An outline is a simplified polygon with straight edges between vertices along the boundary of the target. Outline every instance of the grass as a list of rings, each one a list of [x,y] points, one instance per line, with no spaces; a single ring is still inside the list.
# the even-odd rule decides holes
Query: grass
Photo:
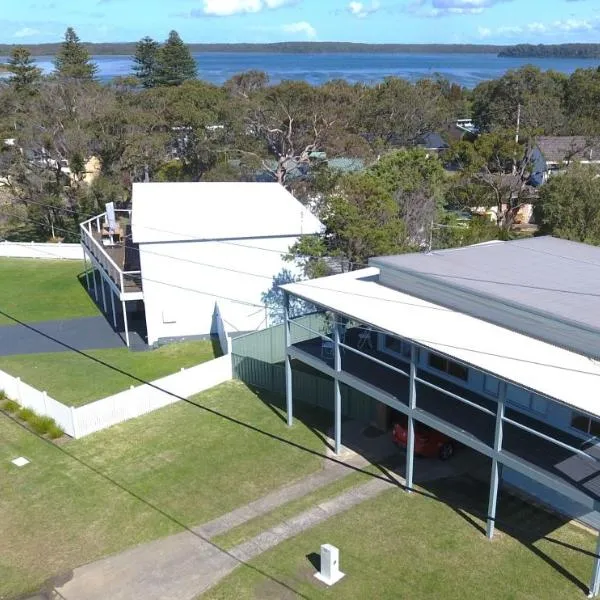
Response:
[[[292,501],[264,515],[255,518],[213,539],[219,546],[228,550],[281,523],[292,517],[301,513],[327,500],[331,499],[347,490],[370,480],[372,473],[377,473],[377,467],[369,466],[362,472],[351,473],[338,480],[302,497]]]
[[[83,354],[74,352],[48,353],[0,357],[0,369],[16,377],[17,376],[30,385],[42,391],[46,391],[51,397],[62,403],[75,406],[80,406],[141,384],[139,380],[152,381],[175,372],[182,368],[187,368],[212,359],[215,355],[211,341],[196,341],[170,344],[148,352],[131,352],[127,348],[87,351]],[[109,368],[103,363],[107,363],[136,378]],[[90,360],[90,356],[101,362]]]
[[[0,414],[0,533],[0,600],[35,591],[49,578],[111,553],[203,523],[320,468],[323,460],[314,452],[324,452],[323,442],[310,427],[298,422],[290,429],[286,428],[280,414],[239,382],[229,382],[194,398],[195,405],[182,402],[85,438],[57,446],[29,432],[7,416]],[[17,456],[26,456],[32,463],[20,469],[9,463]],[[303,417],[317,422],[326,415],[312,410]]]
[[[57,319],[64,319],[99,315],[100,313],[92,300],[79,282],[78,276],[83,270],[83,262],[34,259],[11,259],[1,258],[0,266],[0,324],[15,324],[6,314],[24,322],[33,322]]]
[[[487,540],[480,529],[484,522],[472,515],[472,485],[462,480],[440,482],[439,489],[409,496],[401,490],[393,489],[280,545],[238,569],[205,595],[202,600],[249,600],[270,598],[284,600],[300,597],[315,599],[339,598],[360,600],[364,598],[426,600],[437,598],[460,598],[466,600],[489,598],[508,600],[529,599],[558,600],[583,598],[591,575],[594,537],[586,531],[568,524],[544,511],[510,496],[501,497],[501,516],[508,528],[497,532],[493,541]],[[327,588],[314,579],[315,567],[310,562],[324,542],[340,547],[340,566],[346,577],[333,588]],[[485,509],[485,484],[475,491],[481,509]],[[438,495],[445,487],[455,488],[451,498]]]

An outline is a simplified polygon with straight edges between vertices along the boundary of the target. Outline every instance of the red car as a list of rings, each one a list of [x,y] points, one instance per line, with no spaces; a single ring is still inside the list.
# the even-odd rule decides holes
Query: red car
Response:
[[[455,451],[455,441],[444,434],[425,425],[415,421],[415,454],[425,457],[437,457],[442,460],[447,460],[453,456]],[[408,428],[406,417],[404,420],[397,423],[393,426],[393,439],[394,443],[406,449],[407,444]]]

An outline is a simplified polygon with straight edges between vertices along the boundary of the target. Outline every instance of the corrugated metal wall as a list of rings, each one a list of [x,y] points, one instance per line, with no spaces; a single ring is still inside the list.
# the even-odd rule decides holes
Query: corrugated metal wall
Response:
[[[283,325],[279,325],[234,339],[233,340],[233,376],[248,384],[284,396],[285,390],[284,350],[285,346]],[[333,380],[327,376],[313,372],[306,367],[301,370],[293,369],[293,399],[315,406],[333,411]],[[345,417],[368,422],[374,418],[376,401],[364,394],[342,384],[342,412]],[[299,318],[294,321],[315,331],[327,332],[327,324],[323,314],[316,313]],[[313,338],[313,334],[299,327],[292,326],[292,339],[294,343]]]

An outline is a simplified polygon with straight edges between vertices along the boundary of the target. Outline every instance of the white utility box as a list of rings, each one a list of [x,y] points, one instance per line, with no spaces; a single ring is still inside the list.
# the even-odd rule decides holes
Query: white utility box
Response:
[[[327,544],[321,545],[320,560],[320,572],[316,573],[315,576],[318,580],[330,586],[333,585],[343,578],[345,574],[339,570],[339,549],[333,545]]]

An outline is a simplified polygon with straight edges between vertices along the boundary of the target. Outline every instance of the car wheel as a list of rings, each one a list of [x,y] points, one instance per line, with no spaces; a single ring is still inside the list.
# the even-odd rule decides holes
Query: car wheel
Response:
[[[439,448],[439,456],[440,460],[444,461],[450,459],[454,454],[455,449],[453,442],[446,442]]]

